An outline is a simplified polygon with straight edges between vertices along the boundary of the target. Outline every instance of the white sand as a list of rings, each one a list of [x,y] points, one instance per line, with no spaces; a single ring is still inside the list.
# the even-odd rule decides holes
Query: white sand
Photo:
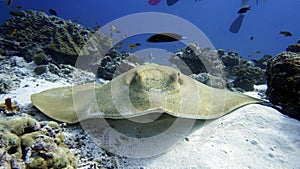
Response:
[[[154,158],[146,159],[140,159],[130,160],[132,167],[145,166],[150,168],[154,167],[165,168],[249,168],[300,168],[300,163],[299,159],[300,155],[300,122],[285,116],[273,109],[268,107],[253,104],[241,108],[234,112],[216,120],[200,129],[196,130],[188,136],[189,141],[183,141],[169,152]],[[216,129],[206,141],[202,142],[202,132],[206,130],[211,131],[210,127],[216,125]]]
[[[271,108],[256,104],[252,104],[239,109],[236,111],[223,117],[208,123],[203,127],[194,131],[187,136],[188,141],[183,140],[168,152],[155,157],[143,159],[127,159],[127,166],[134,168],[140,167],[149,168],[300,168],[300,122],[285,116]],[[14,100],[23,105],[30,103],[30,94],[38,92],[50,88],[61,86],[70,85],[66,82],[62,81],[55,83],[47,82],[43,80],[35,80],[30,78],[22,81],[21,88],[6,95],[1,95],[0,100],[2,103],[6,97],[10,97]],[[207,139],[203,140],[203,132],[212,132]],[[118,167],[126,165],[121,162]],[[26,84],[30,85],[27,87],[22,87]]]
[[[8,94],[1,94],[0,97],[0,102],[5,102],[3,101],[7,98],[11,98],[13,100],[11,101],[16,101],[23,106],[24,106],[31,103],[30,98],[31,94],[40,92],[47,89],[58,87],[66,86],[70,86],[71,84],[63,80],[58,81],[54,83],[47,81],[43,79],[37,79],[33,77],[32,77],[21,81],[20,86],[17,90],[9,92]],[[26,88],[25,85],[28,85]]]

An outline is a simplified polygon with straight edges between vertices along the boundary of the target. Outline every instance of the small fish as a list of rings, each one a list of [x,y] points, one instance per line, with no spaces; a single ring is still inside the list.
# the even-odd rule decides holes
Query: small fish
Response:
[[[26,12],[13,10],[8,13],[12,14],[10,15],[22,17],[26,15],[25,13]]]
[[[49,13],[52,15],[53,15],[57,16],[57,12],[53,9],[49,9]]]
[[[234,33],[238,33],[242,24],[243,20],[245,15],[239,15],[238,18],[235,19],[231,25],[229,29],[230,31],[230,32]]]
[[[14,0],[8,0],[6,6],[6,7],[10,7],[13,1]]]
[[[20,6],[16,6],[17,9],[22,9],[24,7]]]
[[[154,5],[158,4],[161,0],[149,0],[148,3],[148,4],[153,6]]]
[[[140,43],[136,43],[134,44],[130,44],[128,45],[130,49],[133,49],[139,46],[141,46],[141,44]]]
[[[171,6],[178,2],[180,0],[167,0],[167,5],[170,6]]]
[[[259,54],[262,52],[259,50],[258,50],[254,53]]]
[[[292,33],[288,31],[280,31],[280,35],[281,34],[286,37],[292,36]]]
[[[159,34],[155,34],[151,36],[147,39],[148,42],[155,43],[170,42],[172,42],[182,40],[187,38],[183,36],[178,34],[172,33],[161,33]]]
[[[252,36],[251,35],[250,40],[253,40],[255,38]]]
[[[136,47],[135,44],[130,44],[127,46],[131,49],[134,49]]]
[[[251,6],[243,6],[243,7],[239,9],[237,13],[239,14],[243,14],[247,12],[247,11],[251,9]]]
[[[149,0],[148,3],[148,4],[153,6],[158,4],[158,3],[162,1],[160,0]],[[178,2],[180,0],[167,0],[167,5],[170,6],[171,6]]]

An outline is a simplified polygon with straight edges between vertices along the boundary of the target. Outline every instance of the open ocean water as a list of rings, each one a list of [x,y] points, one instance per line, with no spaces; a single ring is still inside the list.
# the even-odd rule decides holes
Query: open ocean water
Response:
[[[17,8],[23,7],[17,10],[24,10],[31,9],[39,11],[44,11],[49,14],[49,9],[53,9],[56,13],[58,17],[76,22],[91,28],[100,27],[114,20],[131,14],[147,12],[157,12],[169,14],[177,16],[189,22],[194,25],[206,35],[213,45],[215,49],[223,49],[226,51],[235,51],[246,60],[257,59],[266,54],[273,56],[284,51],[288,45],[296,43],[300,36],[300,26],[299,19],[300,13],[299,9],[300,5],[300,1],[296,0],[250,0],[243,5],[251,8],[243,14],[243,21],[238,32],[233,33],[229,30],[230,26],[239,15],[237,11],[243,7],[241,0],[181,0],[170,6],[167,5],[166,0],[162,0],[158,3],[154,5],[150,5],[148,0],[92,0],[85,1],[81,0],[76,1],[68,0],[46,0],[42,1],[38,0],[31,0],[27,1],[21,0],[13,0],[8,8],[7,6],[8,0],[2,0],[0,3],[0,23],[5,22],[8,18],[12,17],[8,12]],[[142,35],[137,32],[138,36],[128,37],[127,41],[131,44],[142,44],[128,52],[133,52],[147,48],[163,48],[174,52],[185,45],[177,42],[169,44],[152,44],[146,41],[146,35]],[[130,23],[129,27],[138,27],[146,23],[151,24],[151,20],[145,19],[137,23]],[[285,31],[292,33],[292,36],[285,36],[279,33]],[[180,28],[184,29],[185,25],[176,25]]]

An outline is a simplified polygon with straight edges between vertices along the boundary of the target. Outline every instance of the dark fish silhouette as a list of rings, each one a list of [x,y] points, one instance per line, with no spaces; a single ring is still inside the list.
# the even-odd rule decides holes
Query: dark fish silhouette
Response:
[[[155,34],[151,36],[147,39],[148,42],[155,43],[170,42],[172,42],[182,40],[186,38],[187,37],[182,36],[178,34],[172,33],[162,33],[158,34]]]
[[[16,6],[17,9],[22,9],[22,6]]]
[[[13,10],[8,13],[12,14],[10,15],[22,17],[26,15],[25,13],[26,12]]]
[[[6,6],[6,7],[10,7],[13,1],[14,0],[8,0]]]
[[[239,14],[243,14],[247,12],[247,11],[251,9],[251,6],[243,6],[243,7],[239,9],[237,13]]]
[[[150,5],[154,5],[158,4],[161,0],[149,0],[148,3]]]
[[[53,9],[49,9],[49,13],[52,15],[53,15],[57,16],[57,12]]]
[[[230,32],[234,33],[238,33],[242,24],[243,20],[245,16],[246,15],[242,14],[240,15],[234,20],[229,29],[230,31]]]
[[[180,0],[167,0],[167,5],[170,6],[171,6],[178,2]]]
[[[154,5],[158,4],[161,0],[149,0],[148,3],[148,4],[153,6]],[[178,2],[180,0],[167,0],[167,5],[170,6],[171,6]]]
[[[252,36],[251,35],[250,40],[253,40],[255,38]]]
[[[134,44],[130,44],[127,46],[131,49],[133,49],[139,46],[141,46],[141,44],[140,43],[136,43]]]
[[[286,37],[292,36],[292,33],[287,31],[280,31],[280,35],[281,34]]]
[[[12,0],[8,0],[6,4],[6,7],[10,7],[12,3]],[[0,0],[0,2],[5,2],[7,0]]]
[[[258,50],[254,53],[259,54],[262,52],[259,50]]]
[[[250,1],[248,0],[241,0],[241,4],[240,7],[241,7],[238,11],[239,16],[234,20],[229,29],[230,31],[230,32],[234,33],[238,33],[241,27],[243,20],[245,16],[245,14],[249,9],[250,11],[251,6],[247,6],[247,3]],[[257,5],[258,4],[258,0],[256,0]]]

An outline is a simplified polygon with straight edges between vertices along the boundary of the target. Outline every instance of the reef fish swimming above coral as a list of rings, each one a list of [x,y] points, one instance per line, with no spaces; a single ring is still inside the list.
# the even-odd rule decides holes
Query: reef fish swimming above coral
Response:
[[[154,113],[166,113],[173,116],[185,118],[198,119],[212,119],[220,117],[244,105],[252,103],[258,103],[263,101],[244,95],[226,90],[209,87],[181,73],[175,69],[170,67],[153,64],[149,64],[134,68],[123,74],[118,76],[108,83],[103,85],[97,84],[86,84],[79,86],[71,87],[64,87],[51,89],[35,94],[31,96],[32,103],[42,112],[50,117],[62,122],[73,123],[87,119],[96,118],[101,118],[122,119],[146,115]]]
[[[178,2],[180,0],[167,0],[167,5],[170,6],[171,6]],[[158,3],[162,0],[149,0],[148,3],[148,4],[153,5],[159,4]]]

